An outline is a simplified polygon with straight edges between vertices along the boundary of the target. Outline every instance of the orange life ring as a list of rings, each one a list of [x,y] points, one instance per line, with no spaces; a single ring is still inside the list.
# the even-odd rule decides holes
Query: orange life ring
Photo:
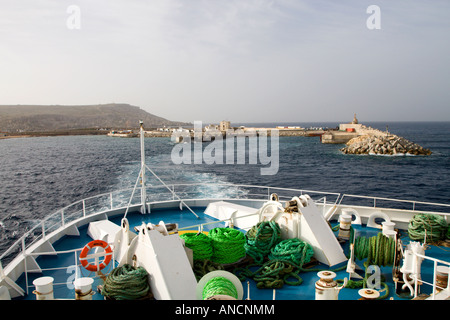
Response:
[[[106,267],[110,262],[112,258],[112,252],[111,248],[108,243],[102,240],[94,240],[90,242],[82,249],[79,259],[80,261],[82,266],[89,271],[99,271]],[[105,258],[98,266],[94,264],[90,264],[87,260],[87,257],[89,250],[95,247],[102,247],[105,251],[106,258],[105,256]]]

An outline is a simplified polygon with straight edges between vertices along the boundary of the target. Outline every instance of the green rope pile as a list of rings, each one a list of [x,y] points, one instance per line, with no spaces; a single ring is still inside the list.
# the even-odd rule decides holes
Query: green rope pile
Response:
[[[269,255],[269,260],[286,260],[291,262],[297,265],[301,268],[304,263],[310,262],[311,258],[314,254],[312,246],[308,243],[296,238],[284,240],[277,244],[271,251]]]
[[[224,277],[216,277],[209,280],[205,285],[203,289],[202,295],[203,301],[215,295],[225,295],[230,296],[236,299],[238,298],[238,293],[236,288],[231,281]]]
[[[230,228],[215,228],[210,231],[208,235],[211,240],[213,250],[212,261],[217,263],[226,264],[232,263],[236,262],[242,258],[246,256],[244,245],[246,241],[244,233],[243,233],[238,230]]]
[[[445,239],[448,235],[448,227],[447,223],[443,217],[439,215],[431,214],[416,214],[410,221],[408,227],[408,232],[410,239],[415,240],[419,240],[425,243],[425,236],[427,242],[436,242]]]
[[[384,266],[393,264],[395,251],[395,240],[391,238],[384,236],[381,232],[377,235],[369,238],[365,237],[360,237],[356,238],[355,243],[355,257],[360,260],[367,258],[367,261],[363,264],[366,266],[373,265]]]
[[[102,295],[110,299],[119,300],[135,300],[148,298],[150,293],[150,287],[148,281],[148,272],[142,267],[135,268],[129,264],[125,264],[112,270],[110,274],[106,277],[105,282],[101,291]]]
[[[368,237],[357,237],[355,240],[354,252],[356,260],[368,259],[363,263],[366,268],[371,265],[386,266],[394,264],[394,258],[396,247],[395,239],[384,236],[380,231],[376,236]],[[360,288],[367,288],[367,281],[370,275],[368,271],[370,269],[366,269],[364,279],[356,281],[349,279],[345,287],[351,289]],[[389,295],[389,290],[388,286],[383,280],[381,283],[384,287],[384,294],[379,296],[377,299],[379,300],[387,298]],[[337,280],[338,284],[344,281],[342,280]]]
[[[204,260],[198,260],[194,261],[193,268],[193,270],[197,280],[198,282],[205,275],[210,272],[218,270],[224,270],[224,268],[221,264],[212,262],[212,261],[206,259]]]
[[[256,270],[257,271],[252,272],[249,267],[236,269],[235,272],[242,272],[237,274],[238,278],[243,281],[247,278],[251,278],[256,282],[257,288],[262,289],[266,288],[271,289],[273,288],[278,289],[282,287],[285,283],[289,285],[300,285],[303,281],[299,274],[301,270],[300,268],[291,262],[286,260],[270,260],[265,263]],[[288,279],[291,277],[297,279],[293,281]]]
[[[185,233],[180,235],[180,238],[184,240],[187,247],[193,250],[193,260],[210,260],[213,254],[213,250],[211,244],[211,240],[206,234],[202,233]]]
[[[270,221],[271,222],[266,221],[258,223],[245,233],[246,241],[244,247],[246,251],[246,254],[253,258],[256,263],[262,263],[265,257],[270,253],[272,248],[280,241],[281,237],[281,231],[279,226],[276,222]]]
[[[299,239],[294,238],[281,241],[272,248],[268,256],[269,260],[260,266],[259,263],[242,268],[235,269],[235,272],[240,272],[238,276],[242,282],[247,278],[253,279],[256,283],[258,288],[281,288],[285,284],[296,286],[301,284],[303,281],[299,274],[300,271],[305,271],[302,267],[304,263],[310,262],[314,252],[311,245]],[[259,266],[257,270],[253,272],[249,267]],[[266,241],[270,243],[272,241]]]

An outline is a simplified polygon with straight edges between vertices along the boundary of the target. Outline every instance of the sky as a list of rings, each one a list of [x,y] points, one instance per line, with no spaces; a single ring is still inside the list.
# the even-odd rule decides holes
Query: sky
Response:
[[[115,103],[128,103],[169,120],[215,122],[228,119],[231,123],[264,122],[349,122],[355,112],[360,122],[383,121],[450,121],[450,0],[365,1],[283,0],[0,0],[0,104],[26,104],[77,105]],[[370,5],[377,5],[379,12],[367,11]]]

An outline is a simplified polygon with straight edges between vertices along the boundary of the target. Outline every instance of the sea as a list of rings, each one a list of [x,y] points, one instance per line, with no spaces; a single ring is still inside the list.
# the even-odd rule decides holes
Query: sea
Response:
[[[261,169],[270,166],[262,161],[240,163],[236,160],[222,163],[175,163],[171,155],[176,145],[170,138],[146,138],[145,143],[146,164],[165,184],[213,183],[210,188],[197,188],[198,196],[219,197],[234,195],[239,187],[213,187],[223,184],[268,186],[312,190],[334,193],[381,197],[450,204],[450,122],[380,122],[364,124],[382,130],[387,130],[431,150],[431,156],[399,156],[345,155],[340,152],[341,144],[321,144],[319,137],[278,137],[278,169],[275,174],[261,174]],[[23,233],[37,225],[41,220],[62,208],[81,199],[126,188],[133,188],[140,169],[140,144],[138,138],[117,138],[105,136],[54,136],[44,137],[0,139],[0,254],[19,238]],[[288,123],[232,124],[253,127],[298,126],[335,128],[337,123],[299,123]],[[155,176],[150,175],[147,182],[151,185],[162,184]],[[271,154],[272,142],[269,142],[267,155]],[[252,151],[247,144],[247,159]],[[203,149],[209,147],[207,142],[202,144]]]

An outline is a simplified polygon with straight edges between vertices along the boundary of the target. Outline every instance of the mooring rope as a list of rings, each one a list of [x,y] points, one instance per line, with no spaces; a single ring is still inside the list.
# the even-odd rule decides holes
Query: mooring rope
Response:
[[[217,295],[226,295],[238,299],[238,293],[236,288],[234,284],[228,279],[224,277],[216,277],[209,280],[205,285],[202,292],[202,297],[204,301],[211,297]]]
[[[184,240],[187,247],[193,250],[193,260],[210,260],[213,254],[213,249],[211,244],[211,240],[206,234],[202,233],[197,233],[191,232],[193,233],[185,233],[180,235],[180,238]]]
[[[211,242],[213,249],[212,261],[217,263],[226,264],[232,263],[236,262],[245,256],[246,252],[244,247],[245,241],[245,235],[240,231],[235,229],[229,228],[214,228],[209,232],[208,236],[211,240]]]
[[[108,298],[116,300],[135,300],[148,298],[150,293],[150,286],[148,282],[148,272],[142,267],[136,268],[128,264],[126,264],[112,270],[110,274],[106,277],[105,282],[101,291],[101,294]]]
[[[395,245],[395,239],[384,236],[380,231],[377,235],[369,238],[365,237],[360,237],[356,238],[355,243],[355,257],[360,260],[367,258],[367,260],[364,264],[365,266],[372,265],[384,266],[393,264],[396,246]]]
[[[270,260],[266,262],[255,271],[253,273],[250,268],[259,265],[250,265],[245,268],[237,268],[234,272],[242,282],[247,278],[253,279],[256,283],[258,288],[262,289],[265,288],[281,288],[285,283],[289,285],[300,285],[303,281],[301,277],[297,274],[302,270],[300,268],[290,261],[276,259],[278,260]],[[295,278],[295,281],[288,280],[289,277]]]
[[[410,221],[408,227],[408,232],[410,239],[415,240],[419,240],[423,242],[435,242],[443,240],[447,237],[448,229],[447,223],[443,217],[439,215],[433,214],[416,214]]]
[[[265,257],[270,253],[272,248],[280,241],[281,237],[281,231],[279,226],[276,222],[272,221],[264,221],[260,222],[254,226],[245,234],[246,240],[244,247],[246,251],[247,255],[253,258],[256,263],[262,263]]]
[[[269,260],[285,260],[290,261],[297,265],[301,268],[304,263],[308,263],[311,259],[314,254],[314,250],[310,244],[297,238],[283,240],[277,244],[271,251],[269,255]]]
[[[305,271],[303,268],[304,263],[310,262],[311,258],[314,253],[312,246],[306,242],[295,238],[284,240],[275,245],[268,256],[269,260],[261,265],[258,263],[250,265],[245,268],[239,268],[235,269],[235,273],[238,273],[238,277],[242,282],[246,278],[250,278],[257,282],[257,288],[281,288],[285,284],[296,286],[301,284],[303,281],[298,272]],[[260,266],[256,271],[252,272],[250,268],[256,266]]]
[[[216,263],[206,259],[207,260],[198,260],[194,261],[193,265],[193,269],[195,276],[198,282],[205,275],[210,272],[218,270],[224,270],[224,268],[222,264]]]
[[[383,235],[380,231],[376,236],[368,237],[357,237],[355,240],[354,252],[355,256],[358,260],[368,259],[363,263],[366,268],[364,279],[356,281],[349,279],[345,287],[351,289],[358,288],[366,288],[368,279],[370,275],[368,271],[370,265],[386,266],[393,265],[395,256],[396,244],[395,239]],[[389,295],[389,290],[387,285],[384,281],[380,283],[384,286],[384,294],[379,296],[378,300],[387,298]],[[342,280],[337,280],[338,284],[344,281]]]

